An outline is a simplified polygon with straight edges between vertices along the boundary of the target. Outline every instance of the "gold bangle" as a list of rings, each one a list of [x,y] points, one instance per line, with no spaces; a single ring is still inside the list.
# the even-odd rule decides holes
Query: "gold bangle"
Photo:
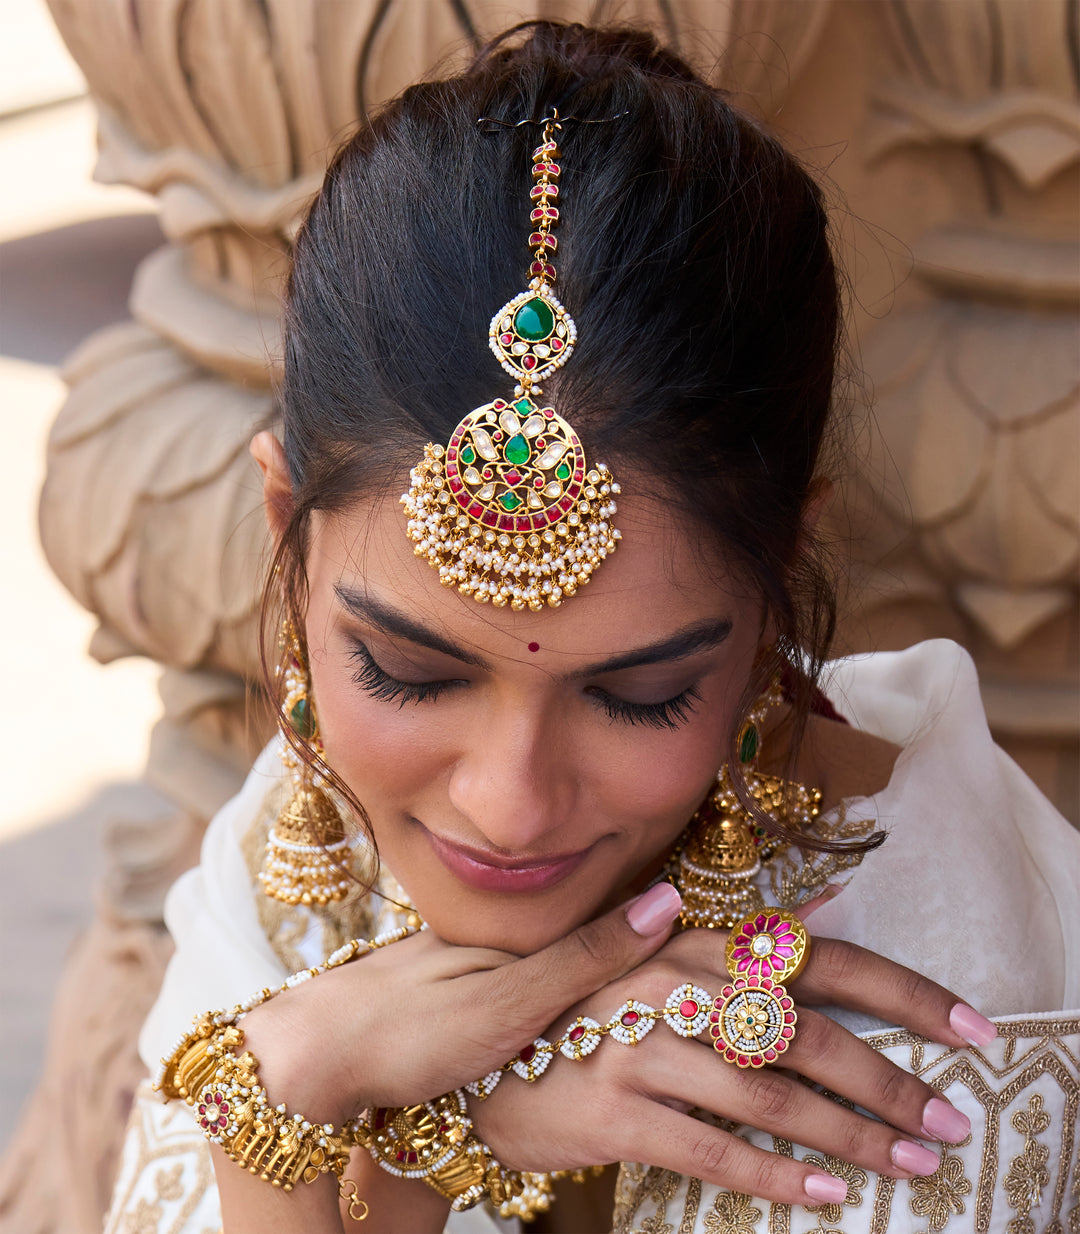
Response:
[[[351,1137],[328,1124],[313,1124],[298,1114],[289,1115],[284,1104],[271,1108],[264,1088],[259,1082],[257,1061],[250,1052],[235,1053],[243,1044],[243,1032],[234,1024],[216,1024],[207,1017],[199,1022],[167,1062],[160,1088],[169,1097],[180,1097],[195,1109],[196,1120],[209,1141],[220,1145],[228,1157],[258,1177],[288,1192],[300,1181],[312,1183],[322,1174],[332,1172],[340,1179],[347,1165],[352,1144]]]
[[[397,1108],[377,1107],[346,1126],[355,1142],[368,1150],[375,1162],[385,1171],[397,1177],[421,1179],[449,1201],[454,1211],[464,1211],[488,1196],[497,1207],[522,1194],[525,1185],[521,1173],[504,1169],[486,1146],[473,1133],[463,1091],[458,1090],[430,1101]]]

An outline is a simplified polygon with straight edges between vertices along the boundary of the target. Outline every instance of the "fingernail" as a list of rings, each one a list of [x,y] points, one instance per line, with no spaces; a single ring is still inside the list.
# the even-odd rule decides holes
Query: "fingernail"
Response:
[[[901,1140],[894,1142],[891,1151],[891,1157],[895,1166],[906,1173],[923,1176],[933,1174],[941,1164],[938,1154],[916,1143]]]
[[[931,1098],[923,1111],[922,1130],[928,1139],[956,1143],[962,1140],[969,1134],[971,1127],[970,1120],[961,1112],[940,1098]]]
[[[997,1028],[993,1023],[965,1004],[959,1003],[952,1008],[949,1017],[950,1025],[957,1034],[973,1046],[985,1046],[997,1037]]]
[[[848,1193],[848,1186],[845,1181],[828,1174],[810,1174],[804,1181],[804,1189],[811,1198],[818,1201],[837,1203],[842,1203],[846,1200]]]
[[[669,883],[661,881],[630,903],[626,911],[627,922],[636,933],[646,937],[654,935],[672,923],[682,908],[682,900],[677,890]]]

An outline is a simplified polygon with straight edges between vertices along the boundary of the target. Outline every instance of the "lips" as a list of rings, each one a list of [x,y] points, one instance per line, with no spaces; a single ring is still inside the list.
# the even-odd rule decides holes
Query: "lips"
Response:
[[[436,835],[425,827],[423,831],[435,854],[452,875],[465,884],[477,890],[497,892],[538,892],[557,885],[577,869],[589,854],[591,847],[577,852],[532,858],[516,858],[459,845]]]

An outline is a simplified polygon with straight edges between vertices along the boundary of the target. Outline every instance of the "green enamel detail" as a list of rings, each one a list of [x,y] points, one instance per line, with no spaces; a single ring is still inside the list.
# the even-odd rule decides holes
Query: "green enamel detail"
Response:
[[[507,443],[504,451],[506,459],[511,463],[517,466],[525,464],[530,459],[531,451],[528,443],[522,434],[517,433]]]
[[[461,462],[467,465],[470,465],[475,462],[476,455],[473,449],[470,445],[466,445],[461,452],[460,457]]]
[[[565,481],[569,479],[571,475],[571,470],[568,464],[564,462],[557,467],[555,472],[556,478],[562,481]]]
[[[522,504],[520,499],[514,492],[506,492],[499,497],[500,504],[508,511],[512,511],[518,508]]]
[[[522,397],[513,404],[514,409],[524,418],[536,410],[536,406],[529,397]]]
[[[302,698],[294,705],[289,714],[293,726],[298,735],[306,739],[310,739],[314,733],[313,717],[307,698]]]
[[[541,298],[534,298],[527,301],[519,307],[514,316],[514,328],[519,337],[530,342],[538,342],[547,338],[552,334],[555,324],[555,316],[550,306]]]
[[[738,746],[738,756],[741,763],[746,764],[752,762],[758,752],[759,736],[756,726],[748,723],[740,735]]]

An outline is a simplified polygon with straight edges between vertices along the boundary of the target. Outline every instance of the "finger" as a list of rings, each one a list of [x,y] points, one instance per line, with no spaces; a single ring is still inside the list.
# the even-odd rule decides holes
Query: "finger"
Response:
[[[804,1008],[799,1011],[798,1030],[785,1057],[786,1065],[827,1088],[844,1094],[858,1105],[903,1130],[929,1139],[958,1143],[967,1137],[971,1129],[969,1119],[944,1099],[938,1091],[900,1067],[831,1019],[817,1012]]]
[[[908,1028],[935,1041],[954,1046],[986,1045],[997,1035],[996,1027],[950,991],[916,972],[856,945],[837,939],[815,937],[804,972],[790,986],[801,1002],[844,1006]]]
[[[587,923],[538,952],[504,966],[488,976],[485,991],[519,1013],[520,1022],[544,1026],[566,1009],[629,971],[654,953],[669,937],[673,923],[681,909],[681,898],[673,886],[662,881],[633,901]]]
[[[735,1136],[657,1102],[643,1100],[639,1115],[632,1119],[634,1138],[626,1143],[621,1154],[625,1159],[644,1159],[657,1166],[719,1185],[731,1190],[770,1201],[807,1206],[843,1202],[847,1196],[847,1183],[796,1160],[752,1146]]]
[[[686,1050],[679,1060],[665,1059],[654,1074],[666,1092],[700,1108],[711,1110],[740,1123],[806,1146],[886,1176],[900,1178],[933,1174],[940,1164],[940,1154],[912,1140],[893,1128],[857,1113],[815,1091],[785,1072],[774,1070],[742,1070],[716,1057],[712,1069],[686,1066]],[[849,1095],[852,1086],[844,1084],[843,1092]]]

